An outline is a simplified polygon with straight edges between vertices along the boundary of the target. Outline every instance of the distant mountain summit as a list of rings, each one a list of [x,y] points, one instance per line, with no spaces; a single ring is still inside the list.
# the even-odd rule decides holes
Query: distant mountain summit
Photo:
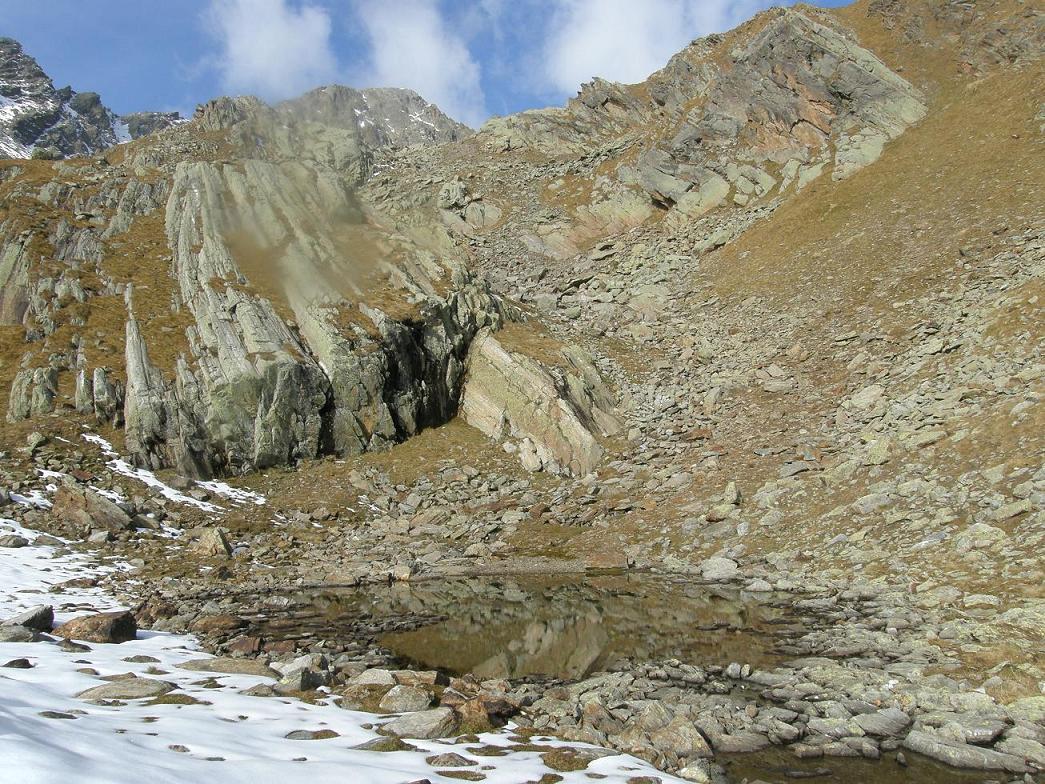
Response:
[[[358,90],[340,85],[331,85],[312,90],[297,98],[282,102],[275,108],[308,121],[334,127],[358,129],[363,143],[372,148],[400,148],[416,144],[435,144],[463,139],[474,133],[469,127],[452,119],[437,107],[412,90],[401,88],[370,88]]]
[[[89,155],[144,134],[170,125],[180,119],[177,113],[140,113],[121,118],[105,106],[96,92],[77,93],[70,87],[56,88],[50,78],[15,39],[0,37],[0,157],[27,158],[31,157],[60,158],[76,155]]]
[[[35,59],[26,53],[18,40],[0,37],[0,158],[60,158],[97,153],[114,145],[160,131],[183,120],[177,112],[140,112],[119,116],[105,106],[96,92],[76,92],[70,87],[57,88]],[[323,86],[273,107],[278,114],[301,122],[352,132],[361,147],[372,150],[383,148],[399,149],[416,144],[434,144],[460,140],[474,133],[470,128],[454,120],[412,90],[400,88],[373,88],[358,90],[340,85]],[[252,112],[264,105],[258,100],[241,98],[216,100],[200,109],[219,116],[229,112],[238,121],[244,111]]]

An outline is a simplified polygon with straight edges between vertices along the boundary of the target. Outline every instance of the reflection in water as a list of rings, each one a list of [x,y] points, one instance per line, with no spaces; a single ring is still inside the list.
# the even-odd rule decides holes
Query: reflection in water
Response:
[[[675,658],[691,664],[723,664],[735,661],[760,666],[771,662],[773,643],[795,623],[785,615],[784,604],[703,585],[647,575],[620,575],[595,577],[468,578],[350,590],[329,590],[299,598],[305,603],[287,617],[285,613],[279,626],[327,640],[375,642],[413,664],[460,674],[510,678],[541,676],[575,679],[626,660],[648,661]],[[271,624],[259,632],[273,634]]]
[[[579,618],[558,618],[528,623],[519,638],[512,639],[505,648],[468,669],[481,678],[508,678],[547,674],[555,674],[565,678],[579,678],[586,674],[599,658],[609,641],[598,615],[593,614]],[[433,629],[424,629],[414,632],[386,638],[386,644],[405,655],[416,658],[409,650],[415,640],[423,644],[433,636]],[[438,631],[439,637],[446,637],[453,634],[453,628]],[[480,635],[482,630],[469,630]]]

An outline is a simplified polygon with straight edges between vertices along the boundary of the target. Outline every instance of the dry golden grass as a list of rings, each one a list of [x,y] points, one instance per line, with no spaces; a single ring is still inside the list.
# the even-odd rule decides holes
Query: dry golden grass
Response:
[[[536,319],[532,318],[524,322],[507,321],[496,334],[496,338],[507,350],[521,353],[548,367],[568,368],[568,363],[562,353],[562,344]]]
[[[928,118],[888,146],[880,161],[839,184],[822,178],[799,197],[787,202],[773,215],[708,260],[714,282],[722,295],[743,298],[756,293],[782,305],[816,291],[826,310],[855,319],[860,307],[869,306],[877,314],[892,313],[891,303],[915,291],[926,292],[949,282],[962,246],[994,247],[998,240],[993,232],[1006,226],[1018,231],[1038,212],[1045,183],[1041,144],[1033,116],[1044,95],[1041,63],[1020,72],[998,73],[977,82],[949,86]]]

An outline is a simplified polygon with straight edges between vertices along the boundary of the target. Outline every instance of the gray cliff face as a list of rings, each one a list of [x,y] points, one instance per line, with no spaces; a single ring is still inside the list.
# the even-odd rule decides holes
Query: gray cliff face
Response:
[[[103,298],[126,314],[121,368],[103,365],[78,332],[69,351],[46,354],[29,344],[12,385],[7,414],[11,422],[46,414],[59,406],[58,386],[65,373],[75,376],[74,409],[97,420],[125,426],[128,452],[141,464],[201,476],[243,471],[328,454],[350,454],[388,446],[456,415],[470,342],[481,329],[500,326],[502,305],[466,269],[446,231],[436,223],[406,236],[358,201],[353,188],[366,177],[374,148],[447,141],[469,132],[410,91],[331,88],[304,97],[296,104],[273,109],[254,98],[219,99],[199,108],[194,124],[134,153],[118,167],[101,160],[65,167],[66,183],[24,184],[15,167],[10,195],[27,204],[44,204],[59,216],[43,237],[36,226],[20,232],[21,223],[6,224],[0,254],[3,324],[26,326],[28,337],[48,341],[63,325],[69,298],[91,309]],[[162,215],[162,236],[147,235],[147,246],[168,249],[165,279],[110,272],[118,249],[137,244]],[[159,307],[184,324],[184,344],[172,351],[149,330]],[[40,277],[31,262],[42,241],[65,266],[56,277]],[[140,115],[136,133],[174,120]],[[199,132],[223,138],[225,160],[211,160],[220,143],[200,141]],[[103,286],[86,289],[80,284],[84,272],[103,280]],[[314,105],[320,116],[301,118]]]
[[[479,329],[499,322],[498,306],[483,286],[405,239],[366,222],[347,180],[333,172],[304,164],[245,160],[235,165],[188,163],[178,165],[166,210],[167,237],[173,253],[178,297],[193,317],[188,337],[192,355],[179,360],[174,380],[164,378],[149,360],[148,348],[133,316],[127,326],[127,447],[151,466],[172,465],[202,475],[264,467],[328,453],[351,454],[390,445],[455,415],[468,344]],[[411,302],[410,316],[395,318],[371,302],[382,280],[391,281],[387,296]],[[384,243],[395,248],[401,261],[365,257],[353,248]],[[251,294],[272,284],[267,297]]]

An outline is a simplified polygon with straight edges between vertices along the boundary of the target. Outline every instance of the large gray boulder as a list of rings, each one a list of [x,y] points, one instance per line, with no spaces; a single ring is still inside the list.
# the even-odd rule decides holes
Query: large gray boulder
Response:
[[[406,714],[383,725],[381,729],[384,733],[394,735],[401,738],[430,739],[448,737],[454,734],[457,728],[457,720],[452,709],[445,707]]]
[[[171,683],[155,679],[138,677],[117,680],[85,690],[75,695],[81,700],[113,700],[142,699],[160,696],[174,690],[175,686]]]

